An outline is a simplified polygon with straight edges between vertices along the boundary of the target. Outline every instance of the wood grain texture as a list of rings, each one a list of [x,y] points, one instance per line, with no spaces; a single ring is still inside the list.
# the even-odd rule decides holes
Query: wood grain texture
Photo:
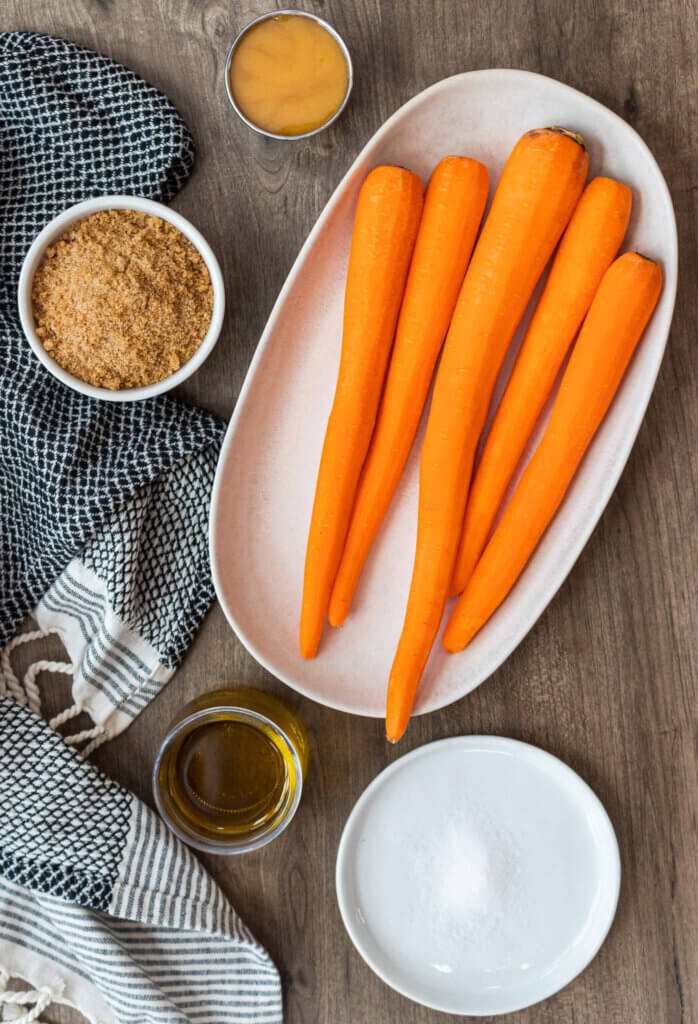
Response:
[[[400,104],[436,80],[459,71],[498,66],[542,71],[593,96],[627,119],[651,146],[670,185],[680,232],[681,276],[674,326],[653,399],[621,482],[569,579],[525,641],[487,683],[452,707],[415,721],[397,751],[385,745],[382,723],[331,712],[284,690],[309,725],[314,749],[306,793],[294,826],[272,846],[239,859],[204,857],[205,863],[279,965],[285,982],[287,1024],[448,1024],[458,1018],[427,1011],[392,992],[366,968],[343,931],[334,894],[334,862],[341,829],[354,802],[368,782],[389,762],[413,747],[440,737],[472,732],[510,735],[539,745],[564,759],[588,781],[606,805],[618,833],[624,868],[619,912],[609,938],[590,967],[558,996],[508,1019],[519,1024],[687,1024],[698,1019],[695,703],[696,657],[696,453],[696,194],[696,41],[695,9],[689,0],[578,0],[574,5],[552,0],[401,0],[304,0],[304,7],[322,14],[342,32],[355,59],[356,87],[349,107],[333,128],[311,141],[290,144],[262,141],[236,120],[225,96],[222,74],[228,46],[239,28],[271,5],[271,1],[145,0],[1,0],[0,26],[59,34],[106,53],[140,72],[170,95],[195,133],[199,152],[196,172],[174,205],[203,231],[222,261],[230,311],[216,352],[181,393],[228,418],[267,315],[304,238],[337,182],[371,134]],[[242,679],[280,692],[284,689],[248,656],[215,607],[208,617],[182,668],[160,697],[123,736],[98,752],[98,763],[149,802],[149,776],[159,737],[176,710],[187,700],[224,680]],[[72,1012],[57,1007],[47,1018],[58,1024],[78,1020]]]

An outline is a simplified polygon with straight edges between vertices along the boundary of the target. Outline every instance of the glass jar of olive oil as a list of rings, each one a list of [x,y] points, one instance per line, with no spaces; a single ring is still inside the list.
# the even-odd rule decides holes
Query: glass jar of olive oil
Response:
[[[238,853],[260,848],[281,833],[291,821],[299,805],[308,758],[308,737],[303,723],[293,711],[271,694],[244,687],[229,687],[204,695],[185,706],[171,725],[158,754],[153,773],[154,798],[160,815],[173,832],[190,845],[207,852]]]

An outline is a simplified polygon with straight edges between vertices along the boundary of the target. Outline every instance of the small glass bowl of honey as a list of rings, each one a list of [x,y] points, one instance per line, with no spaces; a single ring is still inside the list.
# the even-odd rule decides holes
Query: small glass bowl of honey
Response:
[[[183,842],[206,852],[236,854],[261,848],[281,833],[291,821],[299,805],[308,759],[308,737],[303,723],[296,714],[274,695],[245,687],[225,687],[187,703],[171,725],[157,756],[153,773],[153,790],[157,809],[167,825]]]

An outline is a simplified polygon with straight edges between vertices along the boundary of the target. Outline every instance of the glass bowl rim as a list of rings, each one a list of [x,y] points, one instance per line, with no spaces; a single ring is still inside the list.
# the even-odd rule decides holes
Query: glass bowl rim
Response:
[[[231,855],[239,854],[258,849],[266,845],[283,832],[293,819],[300,803],[303,786],[303,774],[301,760],[296,746],[286,731],[265,714],[234,704],[221,704],[191,712],[174,725],[169,727],[157,753],[152,774],[152,790],[157,811],[162,821],[185,844],[204,852]],[[221,712],[232,712],[255,725],[266,725],[283,740],[291,754],[296,774],[296,780],[290,801],[285,803],[285,813],[270,829],[251,839],[219,842],[187,833],[169,813],[159,792],[158,779],[163,758],[176,738],[189,726]]]

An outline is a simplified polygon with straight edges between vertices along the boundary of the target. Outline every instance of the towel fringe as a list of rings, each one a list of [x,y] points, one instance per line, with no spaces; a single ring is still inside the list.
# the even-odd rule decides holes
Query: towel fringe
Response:
[[[83,711],[83,706],[81,702],[77,702],[65,709],[50,720],[48,724],[52,729],[56,730],[67,721],[79,715]]]
[[[10,980],[25,981],[17,975],[11,975],[4,967],[0,966],[0,1007],[2,1011],[2,1020],[11,1021],[15,1024],[41,1024],[40,1016],[50,1004],[60,999],[64,990],[64,982],[59,978],[55,980],[53,984],[35,988],[10,990],[8,984]]]
[[[51,627],[20,633],[9,641],[0,653],[0,695],[8,694],[23,706],[28,706],[36,715],[41,715],[41,696],[39,687],[36,681],[38,675],[43,672],[60,673],[73,676],[75,668],[71,663],[40,659],[30,665],[20,681],[12,666],[11,654],[18,646],[61,633],[60,628]],[[86,756],[109,737],[103,725],[100,724],[64,738],[69,745],[76,746],[87,740],[92,740],[81,752]],[[48,724],[57,731],[64,723],[77,716],[84,710],[81,702],[76,702],[52,718]]]
[[[40,659],[30,665],[20,681],[11,664],[11,655],[15,648],[23,644],[42,639],[52,634],[60,635],[61,631],[58,627],[47,627],[21,633],[11,639],[0,653],[0,695],[8,694],[23,706],[28,706],[36,715],[41,715],[41,695],[36,679],[40,672],[60,673],[73,676],[75,671],[75,666],[69,662],[62,662]],[[99,746],[110,738],[110,733],[101,723],[92,727],[64,737],[65,743],[77,747],[86,741],[90,741],[80,752],[87,757]],[[83,704],[78,701],[49,720],[48,725],[56,731],[66,722],[78,716],[84,709]]]
[[[99,739],[101,743],[106,737],[106,730],[102,724],[98,724],[92,728],[84,730],[70,736],[64,737],[64,741],[68,744],[74,746],[79,744],[89,739]],[[94,745],[90,744],[90,749],[94,749]]]
[[[27,694],[29,707],[37,714],[41,714],[41,700],[40,691],[36,681],[37,675],[42,672],[60,673],[72,676],[75,672],[72,664],[68,662],[60,662],[41,659],[30,665],[25,673],[23,680],[24,687]]]
[[[65,662],[55,662],[42,659],[32,664],[27,670],[21,683],[12,666],[10,656],[16,647],[61,632],[56,628],[46,628],[20,633],[10,640],[0,654],[0,694],[8,693],[23,706],[27,706],[37,714],[41,714],[41,696],[36,680],[38,673],[43,671],[58,672],[72,675],[74,671],[73,665]]]

